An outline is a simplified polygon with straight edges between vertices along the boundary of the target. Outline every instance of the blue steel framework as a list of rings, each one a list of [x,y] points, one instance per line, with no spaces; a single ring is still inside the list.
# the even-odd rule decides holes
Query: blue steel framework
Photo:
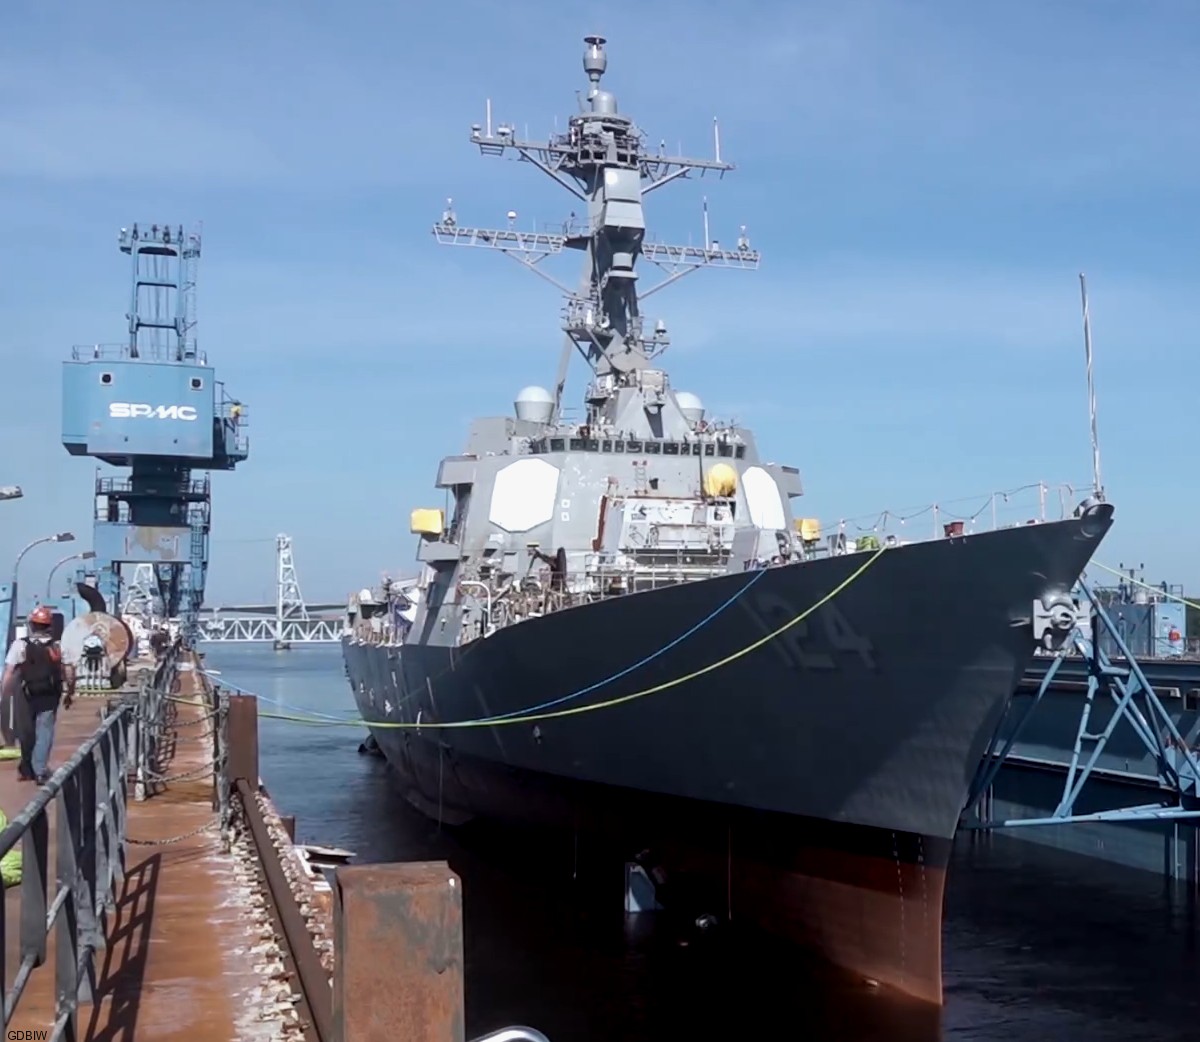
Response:
[[[209,470],[232,470],[248,457],[244,406],[228,396],[195,344],[195,279],[200,250],[200,234],[161,224],[121,229],[119,248],[131,258],[132,281],[127,344],[76,347],[63,370],[63,444],[71,455],[90,456],[115,467],[129,468],[128,477],[103,477],[97,469],[94,543],[98,588],[112,611],[119,610],[123,565],[152,564],[165,617],[179,617],[184,639],[194,640],[205,589],[211,509]]]
[[[1091,635],[1076,630],[1074,640],[1051,660],[1034,695],[1018,713],[1015,698],[993,737],[976,776],[964,813],[963,828],[983,829],[1090,822],[1121,822],[1174,821],[1200,818],[1200,759],[1180,732],[1118,627],[1106,610],[1102,599],[1084,582],[1079,583],[1081,598],[1091,609]],[[1056,675],[1073,649],[1087,669],[1087,679],[1074,744],[1067,764],[1061,799],[1049,816],[993,820],[988,812],[988,793],[1029,720],[1055,682]],[[1074,807],[1120,721],[1126,721],[1155,764],[1163,794],[1156,802],[1077,814]],[[1105,725],[1095,732],[1088,729],[1094,708],[1106,695],[1113,705]],[[1106,648],[1113,645],[1119,661],[1114,663]]]

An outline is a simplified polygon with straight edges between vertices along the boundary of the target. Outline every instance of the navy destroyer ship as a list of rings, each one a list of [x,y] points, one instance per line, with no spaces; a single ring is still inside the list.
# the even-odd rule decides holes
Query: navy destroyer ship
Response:
[[[563,286],[565,343],[553,388],[525,387],[510,414],[475,420],[462,453],[441,459],[436,482],[446,506],[413,511],[421,575],[352,596],[343,643],[346,670],[360,713],[414,806],[451,826],[479,818],[557,826],[601,835],[626,857],[651,860],[657,879],[689,878],[712,886],[723,914],[793,935],[839,966],[928,1001],[941,1002],[941,900],[949,851],[973,773],[1034,647],[1057,646],[1078,622],[1070,591],[1112,522],[1112,505],[1090,496],[1060,520],[968,534],[954,524],[924,543],[848,542],[791,509],[802,488],[798,470],[762,458],[752,429],[710,417],[697,396],[674,387],[662,362],[667,326],[645,320],[639,273],[659,268],[667,283],[698,268],[756,268],[760,259],[744,233],[733,245],[669,246],[647,238],[643,199],[682,177],[726,173],[716,123],[714,159],[685,158],[652,146],[601,83],[607,62],[603,37],[585,41],[586,88],[564,131],[543,142],[525,141],[510,124],[475,124],[469,136],[485,155],[515,154],[573,194],[578,216],[548,230],[469,227],[449,207],[432,229],[439,242],[503,251],[554,282],[540,262],[569,250],[583,256],[582,282]],[[572,420],[562,405],[570,361],[576,353],[588,364],[582,415]],[[745,344],[727,344],[722,363],[748,365]]]

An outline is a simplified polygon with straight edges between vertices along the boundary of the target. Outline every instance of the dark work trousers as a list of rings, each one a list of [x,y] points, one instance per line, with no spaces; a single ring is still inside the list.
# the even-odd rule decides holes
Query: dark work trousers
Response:
[[[12,697],[13,722],[20,749],[20,759],[18,767],[18,775],[23,778],[33,779],[32,754],[35,742],[35,731],[34,716],[30,709],[29,702],[24,690],[17,688]]]
[[[15,696],[5,693],[0,698],[0,735],[5,745],[13,745],[17,740],[13,718],[15,714]]]
[[[22,777],[39,779],[39,772],[44,773],[48,771],[49,756],[52,750],[54,721],[59,703],[58,695],[41,695],[30,699],[23,690],[16,698],[20,707],[18,728],[20,741],[21,757],[17,773]],[[37,740],[39,723],[46,734],[40,763],[36,762]],[[40,716],[46,716],[46,720],[38,721]]]

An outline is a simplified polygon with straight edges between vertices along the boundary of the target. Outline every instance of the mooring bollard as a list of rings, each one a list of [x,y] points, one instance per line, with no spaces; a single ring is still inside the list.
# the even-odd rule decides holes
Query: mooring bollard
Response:
[[[335,963],[333,993],[333,1028],[335,1042],[396,1042],[397,1038],[425,1042],[464,1042],[464,974],[461,881],[445,861],[340,867],[335,873]]]

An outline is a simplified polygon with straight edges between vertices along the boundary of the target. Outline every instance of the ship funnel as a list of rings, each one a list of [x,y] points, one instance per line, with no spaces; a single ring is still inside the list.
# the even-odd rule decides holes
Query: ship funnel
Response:
[[[548,423],[551,417],[554,399],[548,390],[539,386],[527,386],[519,391],[514,402],[515,413],[518,420],[542,424]]]
[[[683,417],[690,427],[694,427],[703,420],[705,412],[701,399],[693,393],[683,391],[675,392],[676,403]]]

